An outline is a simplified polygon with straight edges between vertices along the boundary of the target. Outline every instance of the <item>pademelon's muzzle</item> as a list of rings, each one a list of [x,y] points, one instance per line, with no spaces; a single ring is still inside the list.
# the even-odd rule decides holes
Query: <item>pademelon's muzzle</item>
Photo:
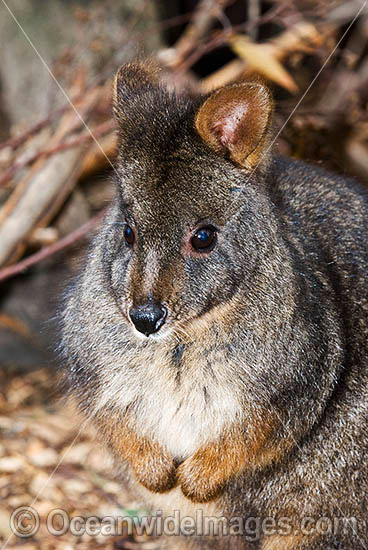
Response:
[[[153,302],[148,302],[142,305],[134,306],[129,310],[129,317],[137,330],[147,336],[157,332],[164,323],[167,315],[167,311],[164,305]]]

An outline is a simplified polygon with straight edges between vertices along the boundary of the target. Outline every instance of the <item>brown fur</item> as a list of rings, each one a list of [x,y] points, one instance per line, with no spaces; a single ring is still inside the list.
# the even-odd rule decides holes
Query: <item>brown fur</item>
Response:
[[[275,461],[280,460],[286,449],[293,447],[293,442],[285,440],[282,445],[272,448],[272,438],[279,427],[279,422],[269,419],[259,422],[249,423],[249,433],[245,435],[240,427],[235,426],[228,432],[222,435],[220,439],[199,449],[194,455],[184,461],[177,470],[178,481],[185,496],[195,502],[207,502],[217,497],[222,491],[227,481],[244,471],[264,467]]]
[[[146,505],[170,515],[176,509],[193,517],[199,509],[226,518],[289,518],[294,528],[304,516],[337,518],[342,516],[357,518],[357,532],[339,527],[335,533],[306,537],[259,534],[257,541],[242,535],[229,537],[185,537],[182,543],[189,548],[328,550],[361,550],[368,545],[368,531],[364,523],[368,506],[368,269],[368,194],[358,184],[296,161],[272,157],[267,150],[272,106],[270,94],[259,82],[231,85],[209,96],[193,98],[175,95],[159,83],[157,70],[138,64],[121,67],[117,76],[114,111],[118,123],[119,145],[116,167],[117,195],[82,271],[68,292],[62,310],[63,328],[62,347],[71,389],[83,411],[102,428],[101,435],[113,448],[127,483]],[[145,337],[128,314],[133,305],[145,308],[154,304],[165,308],[166,316],[158,331]],[[193,235],[208,227],[216,237],[213,248],[201,252],[193,247]],[[136,238],[131,246],[124,239],[124,228],[129,224]]]
[[[195,125],[201,138],[218,152],[229,152],[231,159],[249,169],[254,169],[263,158],[268,142],[270,124],[272,111],[272,103],[270,92],[262,85],[255,82],[235,85],[218,90],[205,101],[195,118]],[[233,136],[231,136],[231,125],[237,125]],[[228,132],[225,130],[230,127]]]
[[[105,418],[98,421],[99,426],[103,429],[105,437],[115,453],[120,460],[128,460],[135,475],[138,482],[151,491],[161,493],[168,491],[174,487],[176,483],[176,468],[173,460],[169,453],[158,445],[158,443],[145,437],[139,437],[124,423],[123,425],[119,422],[115,420],[108,420]]]

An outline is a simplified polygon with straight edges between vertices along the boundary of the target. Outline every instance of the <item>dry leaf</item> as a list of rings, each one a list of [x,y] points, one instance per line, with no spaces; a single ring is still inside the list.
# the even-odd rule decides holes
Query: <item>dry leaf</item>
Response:
[[[275,46],[272,44],[257,44],[253,42],[247,37],[243,35],[236,35],[230,40],[230,44],[234,52],[240,57],[245,60],[250,68],[261,74],[268,79],[276,83],[293,93],[297,92],[298,88],[293,79],[278,60],[275,54]]]
[[[18,471],[24,468],[24,461],[19,457],[5,457],[0,459],[0,472],[9,473],[17,472]]]
[[[54,466],[58,463],[59,457],[57,453],[51,448],[47,448],[29,455],[32,463],[36,466],[43,467],[47,467]]]
[[[2,537],[5,541],[6,540],[11,536],[12,532],[10,528],[10,515],[9,511],[5,510],[4,508],[0,508],[0,541]]]

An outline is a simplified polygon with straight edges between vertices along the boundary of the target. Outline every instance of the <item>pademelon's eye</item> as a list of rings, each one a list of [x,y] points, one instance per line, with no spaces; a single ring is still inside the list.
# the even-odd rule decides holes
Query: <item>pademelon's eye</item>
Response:
[[[194,250],[198,252],[207,252],[212,250],[216,244],[217,238],[215,227],[207,226],[201,228],[197,230],[191,239],[191,244]]]
[[[134,244],[135,238],[134,232],[132,228],[129,225],[125,225],[124,229],[124,233],[123,233],[125,241],[127,244],[127,245],[131,246]]]

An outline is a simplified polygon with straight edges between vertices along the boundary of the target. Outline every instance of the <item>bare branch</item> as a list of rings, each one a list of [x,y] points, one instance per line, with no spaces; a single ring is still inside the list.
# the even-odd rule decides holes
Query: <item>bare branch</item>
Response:
[[[106,210],[104,210],[77,229],[55,243],[42,249],[38,252],[15,264],[4,268],[0,270],[0,283],[10,278],[23,272],[28,268],[36,264],[58,252],[72,245],[82,238],[99,224],[106,213]]]

